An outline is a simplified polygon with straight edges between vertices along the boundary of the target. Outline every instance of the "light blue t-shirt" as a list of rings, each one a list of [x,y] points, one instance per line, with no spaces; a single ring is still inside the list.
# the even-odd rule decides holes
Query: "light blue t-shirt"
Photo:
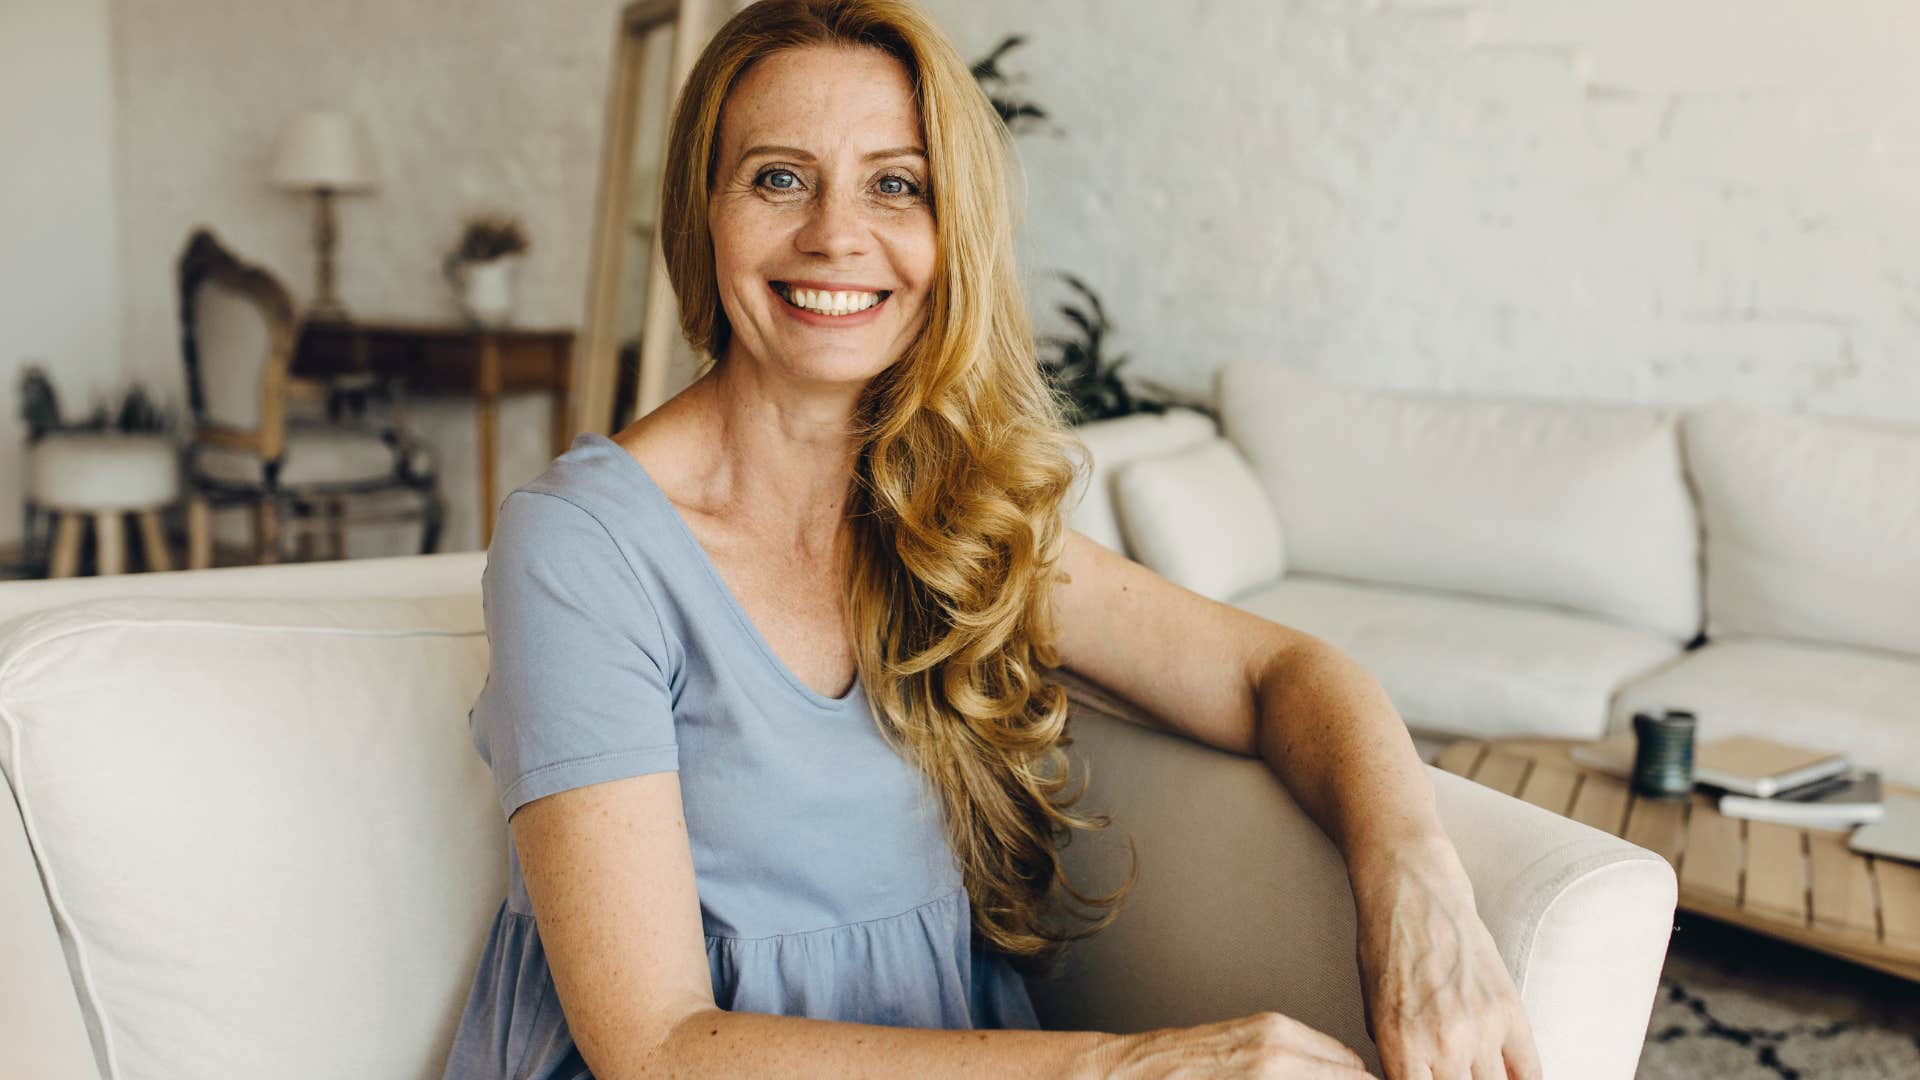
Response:
[[[882,739],[860,680],[838,700],[812,690],[790,671],[761,636],[677,511],[636,458],[604,435],[584,433],[536,479],[512,491],[501,506],[482,582],[491,670],[470,714],[474,745],[490,767],[504,815],[541,796],[617,778],[678,769],[715,1000],[723,1009],[924,1028],[1037,1028],[1024,982],[1004,955],[972,937],[968,895],[929,781]],[[510,843],[509,889],[491,927],[445,1071],[448,1080],[588,1078],[555,993],[518,861]]]

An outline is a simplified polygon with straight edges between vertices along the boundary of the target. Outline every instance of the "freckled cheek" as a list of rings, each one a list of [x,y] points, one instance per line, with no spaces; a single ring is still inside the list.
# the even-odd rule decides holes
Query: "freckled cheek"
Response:
[[[923,297],[930,285],[937,263],[937,247],[936,238],[930,222],[917,222],[910,224],[901,223],[882,232],[892,268],[904,286],[913,293],[916,304]]]

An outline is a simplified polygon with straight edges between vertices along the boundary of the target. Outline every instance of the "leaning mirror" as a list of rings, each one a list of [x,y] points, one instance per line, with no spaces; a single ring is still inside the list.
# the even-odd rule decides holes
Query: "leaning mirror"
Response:
[[[579,345],[575,430],[611,433],[668,398],[693,378],[698,359],[681,337],[657,230],[660,178],[671,104],[700,50],[734,5],[722,0],[635,0],[620,12],[611,71],[585,316]]]

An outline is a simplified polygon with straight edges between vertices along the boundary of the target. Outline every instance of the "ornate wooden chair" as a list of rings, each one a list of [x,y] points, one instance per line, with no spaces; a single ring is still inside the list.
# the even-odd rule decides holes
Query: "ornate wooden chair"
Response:
[[[202,568],[212,565],[211,511],[231,505],[251,506],[255,562],[280,562],[282,533],[300,532],[302,550],[310,555],[315,534],[324,530],[332,558],[345,557],[345,527],[355,524],[420,521],[422,555],[436,551],[445,511],[434,455],[426,444],[408,436],[402,420],[382,427],[338,418],[327,406],[328,384],[292,377],[289,371],[301,316],[288,290],[267,271],[237,259],[208,228],[193,232],[177,262],[183,357],[194,430],[186,449],[185,476],[188,489],[188,567]],[[413,492],[420,508],[347,515],[349,499],[397,491]]]

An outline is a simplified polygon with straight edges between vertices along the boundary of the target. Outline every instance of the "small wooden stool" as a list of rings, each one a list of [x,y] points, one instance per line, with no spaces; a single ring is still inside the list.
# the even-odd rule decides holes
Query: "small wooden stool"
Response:
[[[181,491],[178,449],[169,436],[112,432],[55,432],[47,433],[29,447],[28,497],[58,520],[48,575],[57,578],[76,575],[84,522],[92,519],[96,539],[96,570],[102,575],[123,573],[127,567],[123,515],[137,516],[142,530],[147,570],[171,570],[172,566],[159,512],[178,500]]]

